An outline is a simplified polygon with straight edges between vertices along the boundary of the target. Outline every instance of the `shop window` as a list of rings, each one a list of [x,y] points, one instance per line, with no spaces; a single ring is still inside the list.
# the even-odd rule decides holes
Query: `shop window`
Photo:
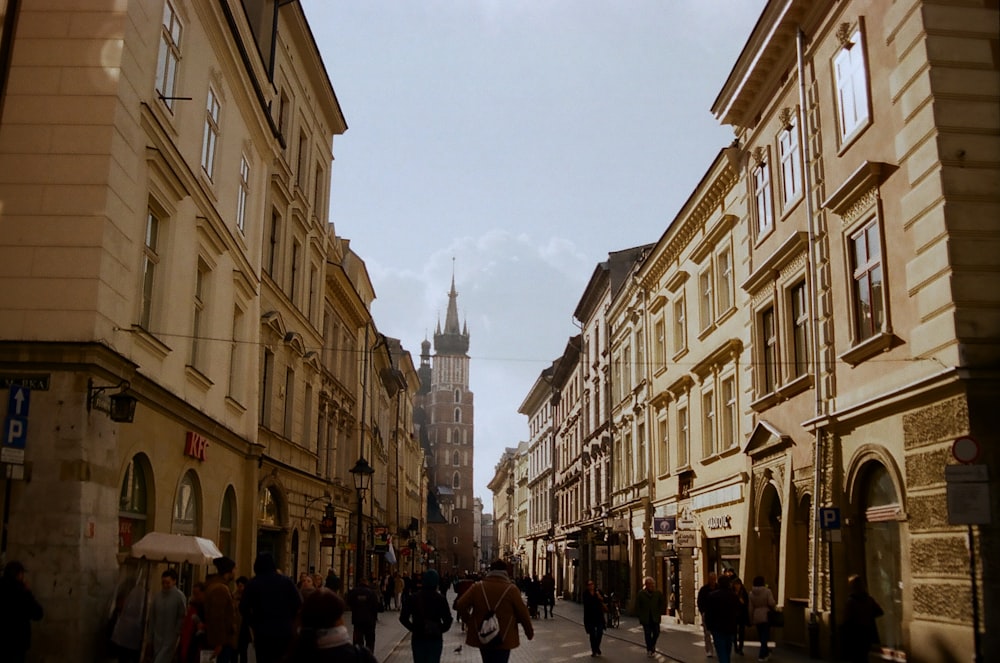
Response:
[[[233,487],[228,486],[222,504],[219,530],[218,545],[220,550],[224,555],[235,559],[236,555],[235,545],[236,511],[236,504],[235,493]]]
[[[149,463],[145,456],[140,454],[133,457],[126,467],[121,486],[119,505],[119,552],[128,552],[133,544],[142,538],[148,532],[149,496],[147,486],[152,484],[149,475]]]
[[[200,531],[199,513],[200,509],[200,491],[196,475],[193,470],[188,470],[182,478],[178,486],[173,511],[172,530],[173,534],[198,535]]]

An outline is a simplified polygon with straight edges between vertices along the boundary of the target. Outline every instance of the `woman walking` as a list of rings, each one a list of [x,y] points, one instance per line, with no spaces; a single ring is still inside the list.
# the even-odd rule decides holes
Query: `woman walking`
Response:
[[[770,625],[768,618],[769,612],[777,606],[771,590],[765,585],[764,576],[756,576],[753,580],[753,586],[749,594],[751,621],[757,632],[760,643],[758,661],[767,661],[770,653],[769,645]]]
[[[607,610],[603,595],[596,589],[595,583],[591,580],[587,582],[583,598],[584,626],[586,631],[590,638],[590,643],[593,657],[601,655],[601,643],[605,626],[605,614]]]

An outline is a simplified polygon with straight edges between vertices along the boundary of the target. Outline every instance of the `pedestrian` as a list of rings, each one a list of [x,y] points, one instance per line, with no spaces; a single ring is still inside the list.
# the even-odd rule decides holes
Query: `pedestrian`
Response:
[[[300,578],[297,588],[303,600],[316,589],[312,575],[305,575]]]
[[[344,614],[346,607],[344,600],[330,589],[323,587],[311,593],[303,604],[301,614],[301,628],[292,645],[291,652],[286,660],[289,663],[378,663],[370,650],[353,642],[344,622]]]
[[[135,584],[128,588],[127,592],[119,596],[116,602],[116,615],[111,637],[115,657],[119,663],[138,663],[141,657],[141,653],[144,628],[144,616],[146,589],[144,579],[135,578]],[[126,588],[122,587],[123,593]]]
[[[708,595],[717,588],[717,574],[711,571],[707,576],[706,583],[699,588],[696,601],[698,610],[701,616],[703,634],[705,651],[707,657],[713,657],[714,651],[711,633],[707,625],[705,617],[705,613]]]
[[[341,589],[341,582],[333,567],[329,567],[326,577],[323,582],[323,586],[335,592],[339,592]]]
[[[720,663],[730,663],[737,627],[739,602],[732,588],[731,577],[725,575],[717,580],[717,588],[708,594],[705,604],[705,619],[711,633],[716,655]]]
[[[482,663],[508,663],[511,650],[521,645],[517,625],[521,625],[528,640],[534,638],[534,630],[528,610],[516,586],[510,579],[506,562],[499,558],[490,564],[489,571],[483,579],[477,582],[455,601],[458,616],[467,624],[465,644],[479,648]],[[498,635],[487,643],[481,642],[479,634],[480,627],[491,612],[495,614],[499,627]]]
[[[234,593],[234,600],[236,604],[237,614],[239,621],[237,644],[237,659],[238,663],[248,663],[249,659],[249,645],[251,641],[251,633],[247,619],[243,618],[241,609],[243,596],[249,580],[246,576],[241,576],[236,579],[236,589]]]
[[[879,642],[876,619],[884,614],[883,609],[868,592],[865,581],[860,575],[854,574],[849,577],[848,582],[849,595],[845,607],[845,617],[842,627],[842,636],[848,659],[853,663],[868,662],[870,648]]]
[[[271,552],[259,552],[254,563],[254,575],[248,582],[240,604],[240,614],[251,629],[257,663],[279,663],[287,653],[295,633],[295,621],[303,601],[302,595],[291,578],[278,573],[276,563]],[[311,591],[315,591],[311,586],[312,578],[308,574],[304,577]]]
[[[655,579],[647,576],[644,580],[644,587],[638,594],[636,600],[636,615],[643,628],[647,653],[647,657],[655,657],[656,645],[660,632],[661,615],[666,612],[666,603],[664,595],[661,591],[655,588]]]
[[[546,618],[552,618],[555,601],[555,580],[551,573],[547,572],[541,579],[541,601],[543,609],[543,616]]]
[[[458,600],[466,591],[474,585],[475,581],[467,572],[465,577],[456,581],[455,586],[456,597],[452,605],[452,609],[456,608]],[[465,630],[465,621],[459,620],[463,633]]]
[[[24,663],[31,643],[31,621],[40,621],[43,616],[43,609],[34,596],[25,577],[26,569],[20,561],[10,561],[6,565],[0,578],[0,645],[4,653],[4,660],[13,663]]]
[[[398,572],[393,574],[393,598],[396,610],[401,610],[402,606],[402,596],[404,587],[404,583],[402,578]]]
[[[530,615],[533,619],[538,619],[538,607],[540,602],[541,586],[537,575],[527,579],[526,586],[527,603]]]
[[[354,644],[362,644],[370,650],[374,651],[375,636],[377,619],[380,607],[380,599],[367,579],[362,578],[360,584],[351,589],[346,595],[346,602],[352,613],[353,639]]]
[[[204,617],[204,599],[205,583],[196,581],[192,587],[192,593],[187,606],[181,629],[179,646],[180,650],[179,655],[180,663],[200,663],[200,652],[204,647],[205,630]]]
[[[411,647],[414,663],[439,663],[443,652],[443,634],[449,630],[453,621],[452,615],[446,599],[438,590],[440,579],[437,571],[430,569],[423,573],[421,590],[409,598],[401,608],[399,622],[411,632]]]
[[[591,657],[602,656],[601,647],[602,638],[606,625],[606,614],[608,610],[604,597],[597,588],[593,580],[588,580],[583,597],[583,618],[585,631],[589,635],[591,650]]]
[[[238,629],[236,608],[229,586],[235,578],[235,561],[224,556],[212,560],[217,572],[207,579],[204,597],[205,647],[212,650],[215,663],[235,663],[238,638]]]
[[[169,568],[161,573],[161,591],[154,596],[150,604],[149,619],[150,642],[154,663],[169,663],[173,661],[186,611],[187,599],[177,586],[178,576],[176,569]]]
[[[732,579],[732,585],[734,593],[737,597],[740,603],[740,609],[737,616],[737,628],[735,644],[735,652],[742,656],[744,652],[745,637],[746,629],[749,623],[749,595],[742,581],[739,577],[734,575]]]
[[[770,589],[766,586],[764,577],[759,575],[754,577],[749,597],[750,620],[756,631],[760,642],[758,661],[768,661],[770,653],[769,643],[770,627],[769,614],[776,606],[776,601]]]

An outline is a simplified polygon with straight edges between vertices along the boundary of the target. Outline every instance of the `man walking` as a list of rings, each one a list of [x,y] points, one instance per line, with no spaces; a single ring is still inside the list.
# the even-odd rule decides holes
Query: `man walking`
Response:
[[[647,653],[647,657],[651,658],[655,656],[656,645],[660,632],[661,615],[665,612],[666,607],[664,594],[655,588],[655,579],[647,576],[644,580],[644,588],[637,594],[636,609],[636,615],[643,628]]]
[[[295,633],[295,621],[302,603],[302,596],[292,579],[278,573],[274,557],[268,552],[260,552],[254,563],[254,576],[247,584],[240,602],[240,612],[245,622],[249,625],[253,638],[257,663],[279,663],[286,656]]]
[[[370,650],[374,651],[375,635],[380,599],[367,579],[362,578],[359,585],[351,589],[346,596],[346,602],[352,612],[353,640],[354,644],[362,644]]]
[[[713,657],[714,651],[711,633],[706,622],[706,612],[708,596],[717,588],[717,575],[714,571],[707,575],[707,580],[705,584],[701,586],[698,592],[696,601],[698,610],[701,616],[704,641],[705,651],[707,657]]]
[[[25,577],[25,566],[17,561],[10,561],[5,565],[0,583],[0,643],[4,656],[4,660],[13,663],[24,663],[30,646],[31,634],[31,621],[42,620],[43,610],[31,591]]]
[[[707,596],[705,604],[705,618],[712,637],[716,654],[720,663],[730,663],[738,622],[739,601],[732,589],[730,577],[724,576],[718,579],[717,588]]]
[[[150,607],[149,624],[153,657],[153,663],[171,663],[174,657],[187,605],[187,601],[183,593],[177,587],[178,575],[176,569],[168,568],[161,575],[161,591],[153,597]]]
[[[489,573],[456,600],[455,605],[458,615],[466,624],[466,645],[479,648],[482,663],[505,663],[509,661],[511,651],[520,645],[517,625],[521,624],[528,640],[532,640],[534,633],[531,618],[519,591],[509,577],[506,563],[499,559],[491,563]],[[490,614],[495,615],[499,628],[497,635],[484,643],[479,635],[480,627]]]
[[[235,603],[229,586],[235,576],[235,562],[230,558],[223,556],[212,561],[218,572],[207,579],[204,597],[205,639],[207,647],[213,651],[215,663],[235,663],[238,631]]]

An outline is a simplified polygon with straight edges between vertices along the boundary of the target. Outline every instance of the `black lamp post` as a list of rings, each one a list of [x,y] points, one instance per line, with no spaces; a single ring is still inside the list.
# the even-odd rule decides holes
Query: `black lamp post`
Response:
[[[605,511],[604,518],[604,525],[605,529],[604,533],[606,552],[606,581],[608,584],[607,590],[613,594],[614,590],[611,575],[611,561],[610,552],[611,548],[612,526],[613,521],[611,515]]]
[[[369,487],[374,470],[362,456],[350,471],[353,476],[358,499],[357,506],[357,542],[355,567],[355,586],[359,586],[364,576],[365,557],[363,521],[363,505],[364,493]]]

